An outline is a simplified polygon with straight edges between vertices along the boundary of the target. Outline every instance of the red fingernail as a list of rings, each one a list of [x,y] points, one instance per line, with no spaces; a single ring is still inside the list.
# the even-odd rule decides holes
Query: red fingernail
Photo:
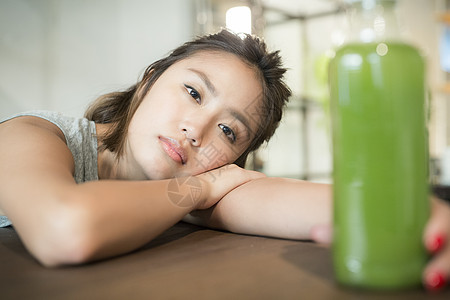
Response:
[[[444,236],[440,235],[437,235],[432,241],[429,245],[429,250],[431,253],[435,253],[441,249],[444,244],[445,240]]]
[[[426,288],[431,291],[436,291],[440,289],[445,286],[445,280],[444,276],[440,273],[438,272],[433,272],[435,273],[430,273],[426,280]]]

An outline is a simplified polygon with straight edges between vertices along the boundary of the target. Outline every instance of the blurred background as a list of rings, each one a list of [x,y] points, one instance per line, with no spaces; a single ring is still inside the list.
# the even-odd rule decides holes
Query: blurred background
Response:
[[[329,105],[326,67],[334,49],[342,44],[345,15],[342,2],[335,0],[98,0],[0,0],[0,119],[21,111],[37,109],[55,110],[77,117],[82,116],[89,103],[103,93],[126,88],[136,82],[146,67],[154,61],[165,56],[174,48],[197,35],[214,32],[226,26],[236,31],[251,32],[264,38],[270,49],[280,50],[288,70],[287,81],[294,94],[286,110],[284,119],[274,138],[253,157],[250,167],[260,170],[271,176],[282,176],[322,182],[331,182],[331,150],[328,109]],[[450,103],[450,57],[450,0],[398,0],[398,12],[406,37],[421,50],[426,60],[430,103],[430,152],[433,166],[432,175],[438,177],[440,167],[445,160],[450,161]]]

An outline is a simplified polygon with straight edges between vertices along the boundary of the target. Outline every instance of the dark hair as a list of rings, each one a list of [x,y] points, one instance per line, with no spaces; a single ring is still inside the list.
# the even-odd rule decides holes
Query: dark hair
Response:
[[[259,113],[258,128],[248,148],[235,162],[239,166],[244,167],[248,154],[258,148],[264,141],[268,141],[274,133],[280,122],[284,107],[292,93],[285,83],[283,77],[286,70],[282,66],[281,58],[278,51],[268,52],[266,45],[260,38],[248,34],[236,35],[224,29],[217,33],[200,37],[177,48],[168,56],[148,66],[139,82],[124,91],[109,93],[99,97],[91,105],[85,113],[87,119],[104,124],[111,124],[108,131],[99,138],[102,143],[98,150],[102,151],[107,149],[115,153],[117,158],[122,154],[129,124],[140,103],[155,81],[171,66],[175,63],[203,51],[221,51],[234,54],[254,69],[262,84],[262,106]]]

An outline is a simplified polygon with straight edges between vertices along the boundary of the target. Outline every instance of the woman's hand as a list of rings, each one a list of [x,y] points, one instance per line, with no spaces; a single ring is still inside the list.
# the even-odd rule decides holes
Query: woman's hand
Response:
[[[196,209],[207,209],[211,207],[232,190],[241,185],[252,180],[267,176],[262,173],[241,168],[234,164],[230,164],[198,175],[196,177],[204,182],[202,186],[206,187],[206,196],[204,201],[200,201]]]
[[[433,197],[431,200],[431,215],[424,232],[424,243],[426,248],[433,256],[423,272],[423,282],[425,287],[430,290],[438,290],[442,288],[446,285],[446,281],[450,278],[450,245],[448,242],[450,239],[450,205],[442,200]]]
[[[434,291],[441,289],[446,286],[446,282],[450,279],[450,205],[442,200],[433,197],[431,200],[431,215],[424,231],[424,244],[426,248],[433,256],[424,270],[422,278],[424,286],[429,290]],[[327,244],[331,244],[332,240],[332,227],[328,224],[318,224],[311,229],[311,239],[318,243]]]

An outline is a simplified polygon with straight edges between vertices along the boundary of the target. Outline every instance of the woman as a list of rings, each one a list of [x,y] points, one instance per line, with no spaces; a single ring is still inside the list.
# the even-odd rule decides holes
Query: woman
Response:
[[[0,149],[0,208],[5,216],[1,219],[4,226],[12,223],[30,253],[46,266],[80,263],[113,256],[133,250],[143,245],[194,210],[209,208],[234,188],[250,180],[263,177],[261,173],[246,170],[231,164],[244,165],[247,155],[272,135],[281,118],[282,109],[291,93],[283,81],[284,70],[277,52],[269,53],[263,42],[250,36],[239,37],[226,31],[183,44],[165,58],[150,65],[139,82],[124,92],[111,93],[96,100],[87,112],[85,119],[73,119],[49,112],[32,112],[13,117],[0,125],[0,139],[5,146]]]
[[[238,37],[226,31],[184,44],[167,57],[149,66],[141,81],[126,91],[108,94],[96,100],[86,113],[86,119],[68,119],[53,113],[41,112],[13,118],[0,125],[0,138],[6,147],[0,147],[0,207],[8,218],[3,218],[5,226],[12,223],[29,251],[45,266],[82,263],[128,252],[143,245],[181,219],[196,224],[242,233],[297,239],[310,239],[326,243],[331,242],[331,195],[329,186],[290,179],[268,178],[260,173],[242,169],[248,154],[272,136],[281,118],[282,110],[291,93],[282,80],[284,72],[278,52],[268,53],[263,42],[250,36]],[[450,249],[445,243],[450,234],[450,208],[438,200],[433,200],[433,215],[425,232],[424,241],[428,249],[436,254],[424,272],[424,285],[431,289],[443,287],[450,271]]]

